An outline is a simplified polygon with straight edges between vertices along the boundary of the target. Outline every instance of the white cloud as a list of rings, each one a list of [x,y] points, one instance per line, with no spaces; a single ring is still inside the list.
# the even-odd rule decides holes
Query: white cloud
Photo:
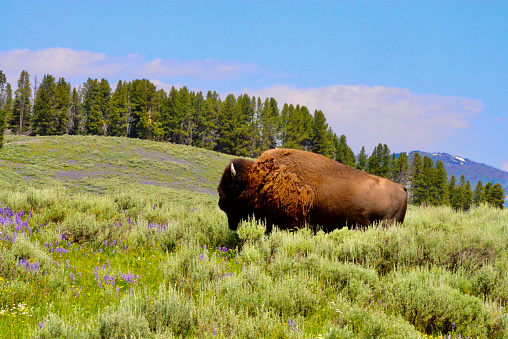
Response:
[[[119,78],[123,80],[129,80],[139,78],[169,78],[182,76],[193,77],[203,80],[214,80],[235,78],[242,74],[259,72],[259,68],[255,64],[234,60],[201,59],[182,61],[173,58],[169,59],[162,59],[146,60],[137,54],[130,54],[124,57],[109,57],[103,53],[96,53],[88,51],[77,51],[67,48],[57,47],[33,51],[26,49],[20,49],[8,51],[0,51],[0,68],[6,75],[10,83],[15,85],[22,70],[27,70],[30,75],[37,75],[41,77],[45,74],[51,74],[57,78],[62,77],[69,79],[75,78],[78,83],[84,81],[87,77],[98,78]]]
[[[322,110],[326,117],[328,123],[338,135],[343,134],[347,136],[349,144],[357,154],[363,145],[369,154],[379,142],[386,143],[392,151],[409,151],[417,149],[427,150],[432,149],[442,142],[451,138],[456,130],[469,127],[468,118],[480,112],[483,108],[482,102],[474,99],[446,96],[416,94],[407,89],[377,86],[372,87],[364,86],[345,86],[341,85],[317,88],[299,89],[285,85],[281,85],[255,91],[247,90],[252,95],[264,97],[274,97],[281,104],[285,102],[307,106],[311,111]]]
[[[87,51],[75,51],[71,49],[58,47],[33,51],[26,49],[21,49],[4,52],[0,52],[0,67],[7,73],[16,73],[17,77],[22,70],[27,70],[32,73],[41,75],[46,74],[73,76],[79,75],[84,76],[93,76],[101,72],[107,72],[106,76],[113,71],[109,68],[108,59],[104,53],[94,53]]]

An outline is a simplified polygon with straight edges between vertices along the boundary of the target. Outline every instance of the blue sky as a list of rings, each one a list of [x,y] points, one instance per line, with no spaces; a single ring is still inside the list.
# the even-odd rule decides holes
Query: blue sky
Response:
[[[76,87],[88,78],[105,78],[114,86],[118,80],[149,79],[164,90],[184,86],[199,91],[216,90],[223,98],[230,93],[275,97],[281,107],[284,102],[303,105],[324,111],[328,123],[338,135],[345,134],[350,145],[357,154],[364,145],[369,155],[379,142],[387,144],[393,152],[419,150],[449,153],[508,170],[508,1],[311,1],[236,2],[164,1],[4,1],[0,7],[0,67],[15,89],[21,70],[26,69],[33,79],[36,74],[39,80],[46,74],[64,78]]]

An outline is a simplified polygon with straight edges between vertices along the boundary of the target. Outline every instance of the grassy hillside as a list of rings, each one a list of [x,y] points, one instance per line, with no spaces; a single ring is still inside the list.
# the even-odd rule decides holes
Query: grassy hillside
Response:
[[[236,233],[228,230],[226,216],[216,205],[217,196],[202,192],[213,191],[228,157],[185,147],[113,138],[60,137],[56,138],[11,138],[1,159],[0,216],[0,338],[391,338],[508,338],[508,211],[481,206],[466,213],[455,212],[449,208],[410,208],[405,223],[385,228],[374,226],[357,230],[340,229],[327,234],[320,232],[313,234],[305,229],[292,233],[275,229],[271,236],[265,236],[263,224],[245,221]],[[56,177],[55,172],[77,170],[86,175]],[[67,170],[55,158],[71,162]],[[15,149],[23,151],[17,163]],[[100,159],[95,167],[92,159]]]
[[[133,192],[155,196],[170,200],[189,201],[202,201],[212,202],[216,200],[216,190],[221,173],[232,157],[223,154],[187,146],[128,138],[81,136],[35,137],[6,135],[4,147],[0,151],[0,189],[21,189],[31,186],[39,188],[46,188],[60,185],[75,193],[88,192],[103,194],[112,194]]]

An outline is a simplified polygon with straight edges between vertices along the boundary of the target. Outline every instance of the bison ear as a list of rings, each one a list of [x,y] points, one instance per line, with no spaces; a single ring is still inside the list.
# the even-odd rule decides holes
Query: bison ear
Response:
[[[231,163],[231,176],[234,181],[236,176],[236,171],[234,167],[233,163]]]

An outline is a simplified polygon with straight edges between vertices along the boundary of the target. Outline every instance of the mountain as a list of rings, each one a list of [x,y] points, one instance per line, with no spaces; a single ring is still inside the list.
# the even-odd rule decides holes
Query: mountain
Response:
[[[449,178],[454,175],[458,181],[462,174],[464,175],[466,180],[469,180],[473,190],[479,180],[481,180],[484,186],[487,182],[496,183],[500,183],[508,197],[508,172],[501,170],[485,164],[476,162],[469,159],[458,156],[454,156],[446,153],[430,153],[418,150],[410,153],[410,158],[414,153],[418,153],[422,157],[426,156],[430,158],[434,161],[439,160],[443,163]]]

